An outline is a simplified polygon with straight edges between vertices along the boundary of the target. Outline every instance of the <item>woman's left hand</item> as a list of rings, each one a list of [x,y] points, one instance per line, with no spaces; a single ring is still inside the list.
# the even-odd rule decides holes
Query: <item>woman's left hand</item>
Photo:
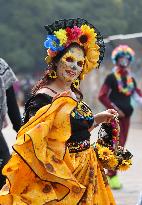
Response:
[[[108,110],[101,112],[95,115],[94,114],[94,118],[97,124],[104,123],[110,123],[114,118],[118,117],[118,112],[116,110],[112,109],[108,109]]]

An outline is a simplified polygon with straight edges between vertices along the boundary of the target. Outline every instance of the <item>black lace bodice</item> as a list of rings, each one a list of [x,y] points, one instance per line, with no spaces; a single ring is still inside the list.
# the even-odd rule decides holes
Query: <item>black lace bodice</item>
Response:
[[[72,130],[71,136],[67,142],[67,146],[68,146],[70,152],[76,152],[84,150],[90,147],[90,132],[87,130],[92,126],[94,119],[93,115],[90,109],[85,103],[81,101],[82,102],[78,102],[77,107],[75,107],[71,113],[70,117],[71,123],[71,132]],[[25,106],[25,110],[24,123],[25,123],[42,107],[52,102],[52,97],[46,94],[42,94],[40,93],[36,95],[31,97],[28,101]]]

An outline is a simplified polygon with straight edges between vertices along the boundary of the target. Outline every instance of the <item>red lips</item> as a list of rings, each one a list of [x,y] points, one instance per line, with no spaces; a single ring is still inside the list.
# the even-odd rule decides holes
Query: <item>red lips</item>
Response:
[[[71,70],[70,70],[65,70],[67,74],[73,77],[77,74],[73,71]]]

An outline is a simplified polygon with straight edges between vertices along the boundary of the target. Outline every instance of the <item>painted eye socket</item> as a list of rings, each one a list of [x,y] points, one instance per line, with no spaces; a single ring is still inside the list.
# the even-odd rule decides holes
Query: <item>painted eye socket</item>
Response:
[[[73,57],[66,57],[66,61],[69,62],[74,62],[74,61]]]
[[[84,63],[83,61],[78,61],[77,64],[79,67],[82,67]]]

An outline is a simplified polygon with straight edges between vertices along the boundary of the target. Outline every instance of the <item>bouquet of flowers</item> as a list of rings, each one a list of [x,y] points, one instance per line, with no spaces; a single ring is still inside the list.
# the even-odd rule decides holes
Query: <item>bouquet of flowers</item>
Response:
[[[123,148],[123,147],[119,145],[119,137],[120,131],[119,122],[117,118],[110,123],[108,124],[102,124],[98,134],[98,139],[95,146],[95,149],[97,156],[102,164],[104,168],[111,170],[119,170],[124,171],[128,169],[132,164],[131,157],[132,159],[132,154],[127,150]]]

